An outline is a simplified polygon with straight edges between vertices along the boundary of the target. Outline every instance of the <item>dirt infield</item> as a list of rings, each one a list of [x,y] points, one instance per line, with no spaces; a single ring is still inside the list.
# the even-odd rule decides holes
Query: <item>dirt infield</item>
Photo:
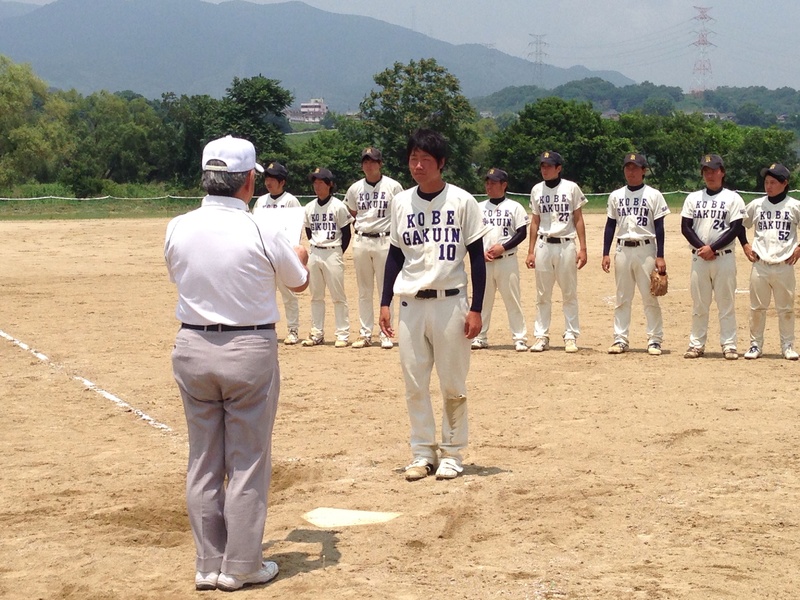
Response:
[[[471,434],[463,478],[406,483],[397,470],[409,461],[408,428],[397,350],[281,347],[282,392],[274,443],[274,474],[264,548],[282,572],[270,585],[237,593],[242,597],[401,599],[569,598],[620,599],[795,598],[800,587],[796,567],[800,541],[798,390],[800,365],[780,359],[774,311],[768,315],[766,355],[758,361],[723,361],[714,311],[706,359],[683,360],[692,308],[687,287],[690,258],[675,214],[667,217],[667,260],[672,289],[663,300],[666,334],[664,356],[647,356],[640,300],[634,302],[631,353],[613,357],[604,352],[612,340],[613,278],[600,270],[603,215],[586,216],[590,263],[580,272],[581,352],[567,356],[558,338],[562,324],[559,302],[554,307],[554,348],[540,355],[514,352],[502,303],[498,298],[488,348],[474,353],[468,382]],[[216,597],[193,590],[194,550],[184,505],[185,422],[168,360],[175,331],[175,290],[168,280],[161,253],[166,220],[0,222],[1,330],[47,356],[45,361],[5,339],[0,339],[0,364],[5,422],[0,447],[6,472],[0,498],[0,597],[93,600]],[[319,529],[301,517],[317,506],[399,512],[403,515],[385,524]],[[172,429],[159,430],[75,379],[85,378]],[[351,251],[345,258],[353,340],[357,331],[357,302]],[[534,273],[525,270],[523,302],[530,330],[534,311]],[[747,347],[747,293],[737,294],[740,351]],[[749,266],[739,251],[739,289],[747,288]],[[302,334],[310,322],[307,291],[301,301]],[[333,327],[332,310],[325,321],[330,338]]]

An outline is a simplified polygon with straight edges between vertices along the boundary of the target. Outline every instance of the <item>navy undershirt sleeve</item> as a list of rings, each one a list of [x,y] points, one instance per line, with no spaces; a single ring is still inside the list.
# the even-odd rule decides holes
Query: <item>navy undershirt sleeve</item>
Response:
[[[524,241],[527,236],[528,226],[526,225],[517,229],[515,233],[506,243],[502,244],[505,250],[508,251],[514,248]]]
[[[610,252],[611,244],[612,246],[614,234],[616,230],[617,222],[616,220],[609,217],[607,218],[604,230],[603,243],[603,251],[602,256],[608,256]]]
[[[467,246],[467,250],[470,258],[470,265],[472,289],[472,298],[470,311],[481,312],[485,290],[486,278],[486,270],[483,245],[483,240],[480,238]]]
[[[390,306],[393,296],[393,288],[397,277],[401,271],[405,261],[405,257],[401,249],[395,245],[391,245],[388,252],[385,266],[383,287],[381,299],[381,306]]]
[[[348,248],[351,240],[351,234],[352,236],[350,224],[348,224],[341,228],[342,234],[342,247],[343,253]]]
[[[689,217],[682,217],[681,224],[681,232],[693,248],[699,249],[705,245],[697,235],[693,228],[693,219]]]
[[[742,224],[742,219],[738,219],[731,222],[731,227],[716,241],[711,246],[712,250],[716,251],[725,247],[736,240],[740,233],[740,230],[743,229]]]
[[[655,220],[654,224],[658,258],[663,258],[664,256],[665,233],[664,222],[663,217]]]

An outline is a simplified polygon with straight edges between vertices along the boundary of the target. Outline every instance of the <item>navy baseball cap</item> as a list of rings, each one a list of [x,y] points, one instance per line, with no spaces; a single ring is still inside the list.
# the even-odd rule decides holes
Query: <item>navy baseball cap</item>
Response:
[[[711,169],[715,169],[724,168],[724,161],[719,155],[715,154],[707,154],[702,157],[700,162],[701,170],[703,167],[707,167]]]
[[[264,170],[265,175],[267,175],[281,179],[287,179],[288,171],[285,166],[277,162],[271,162]]]
[[[773,163],[767,168],[762,169],[760,172],[762,178],[766,176],[766,175],[770,175],[775,178],[782,182],[787,181],[790,177],[790,172],[788,168],[783,165],[779,163]]]
[[[647,168],[649,166],[646,159],[643,154],[635,153],[627,153],[623,163],[623,167],[631,163],[643,168]]]
[[[541,154],[539,162],[540,164],[559,165],[563,165],[563,160],[561,156],[558,152],[550,151],[546,151]]]
[[[382,162],[382,154],[380,150],[374,147],[368,147],[363,150],[361,154],[362,163],[365,158],[371,159],[375,161]]]
[[[316,179],[320,179],[324,180],[333,181],[334,177],[331,171],[325,168],[317,168],[309,175],[309,179],[312,181]]]
[[[495,168],[490,168],[485,177],[485,178],[493,181],[502,182],[508,182],[508,176],[507,172],[501,169]]]

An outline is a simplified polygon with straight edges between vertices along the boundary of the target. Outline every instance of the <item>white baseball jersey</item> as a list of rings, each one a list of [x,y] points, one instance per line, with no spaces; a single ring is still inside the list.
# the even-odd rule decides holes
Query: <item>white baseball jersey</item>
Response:
[[[769,201],[767,196],[755,199],[745,208],[744,227],[754,227],[754,238],[752,244],[752,249],[763,262],[774,264],[781,263],[790,258],[798,244],[798,223],[800,223],[800,202],[789,195],[776,205]]]
[[[496,243],[502,244],[511,239],[519,228],[528,225],[530,220],[526,211],[519,202],[505,197],[498,205],[487,199],[479,204],[483,217],[483,224],[489,228],[483,239],[484,250],[487,250]]]
[[[310,243],[314,246],[325,248],[342,246],[342,236],[341,229],[353,221],[352,217],[343,202],[336,197],[332,197],[321,207],[317,197],[305,206],[305,214],[304,227],[311,229],[311,236]]]
[[[539,234],[550,237],[569,238],[576,238],[577,234],[572,213],[587,203],[585,196],[577,184],[569,180],[561,179],[555,188],[548,187],[545,182],[540,182],[532,188],[530,200],[532,213],[540,217]]]
[[[256,201],[251,212],[255,213],[261,209],[270,208],[283,208],[302,207],[299,201],[293,194],[284,191],[278,198],[274,198],[269,194],[261,195]]]
[[[733,221],[743,219],[745,210],[744,202],[739,194],[731,190],[723,188],[719,193],[710,196],[705,189],[690,193],[685,200],[681,214],[682,218],[689,218],[693,220],[693,229],[703,243],[709,246],[716,241],[730,228]],[[727,247],[732,247],[735,241]]]
[[[355,228],[358,232],[367,233],[384,233],[390,230],[390,208],[393,197],[403,190],[399,182],[384,175],[373,187],[363,178],[350,186],[346,193],[344,201],[348,209],[356,213]]]
[[[607,217],[616,221],[616,238],[626,240],[632,240],[655,239],[655,221],[671,213],[661,192],[645,184],[643,188],[632,192],[627,185],[614,191],[609,195],[607,207]]]
[[[483,217],[476,199],[464,190],[448,183],[440,194],[430,201],[420,198],[416,186],[395,196],[391,208],[391,244],[401,248],[405,257],[404,265],[394,284],[394,294],[399,295],[414,295],[421,289],[443,289],[466,288],[467,276],[464,264],[467,246],[487,233],[488,227],[483,224]]]

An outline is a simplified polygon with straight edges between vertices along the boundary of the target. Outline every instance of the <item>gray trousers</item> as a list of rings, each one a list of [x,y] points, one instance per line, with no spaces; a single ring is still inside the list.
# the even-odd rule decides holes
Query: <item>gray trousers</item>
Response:
[[[183,400],[189,438],[189,454],[186,489],[187,509],[197,551],[196,569],[203,572],[214,571],[242,575],[258,571],[262,564],[262,542],[267,511],[267,499],[271,473],[271,443],[280,386],[276,332],[272,330],[237,332],[206,332],[181,329],[177,335],[172,356],[173,372]]]

